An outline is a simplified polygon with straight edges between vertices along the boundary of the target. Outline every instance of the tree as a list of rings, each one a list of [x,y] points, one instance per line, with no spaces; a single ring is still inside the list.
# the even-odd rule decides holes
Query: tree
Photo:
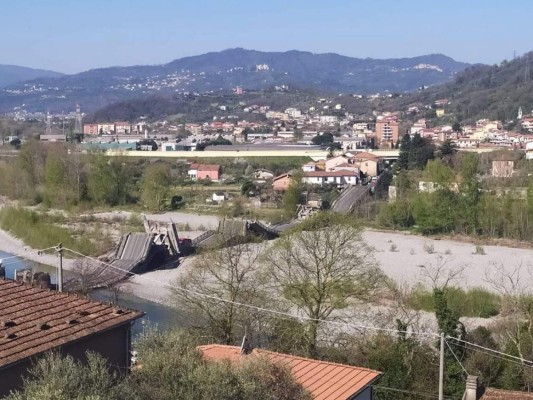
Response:
[[[404,390],[408,392],[416,392],[433,393],[437,398],[437,387],[434,383],[438,373],[438,356],[429,344],[422,343],[415,338],[406,337],[403,333],[395,337],[387,334],[378,334],[362,339],[356,339],[355,348],[341,349],[346,353],[356,353],[356,359],[350,364],[361,365],[384,372],[379,385],[374,388],[376,397],[382,400],[408,400],[413,399],[413,394],[386,390],[380,390],[378,386]],[[404,330],[405,326],[398,325],[398,329]]]
[[[448,139],[444,141],[440,147],[440,153],[442,158],[452,156],[456,153],[457,149],[455,145],[451,139]]]
[[[308,355],[317,356],[317,343],[320,325],[320,321],[338,317],[336,312],[346,308],[355,301],[368,300],[382,288],[385,281],[384,276],[374,262],[370,248],[361,239],[361,228],[354,220],[343,215],[322,211],[305,220],[296,228],[284,234],[265,254],[265,260],[269,268],[271,279],[282,295],[287,300],[301,313],[310,319],[306,324],[306,350]]]
[[[401,139],[400,150],[398,161],[398,165],[400,169],[405,170],[409,169],[409,155],[411,148],[411,138],[409,134],[405,134]]]
[[[429,160],[434,158],[434,145],[430,138],[423,138],[417,133],[412,137],[409,152],[408,159],[409,169],[423,169]]]
[[[110,205],[125,204],[131,195],[132,177],[132,172],[127,163],[121,158],[109,158],[102,154],[97,154],[90,160],[90,172],[88,178],[88,194],[91,199],[98,204],[106,204]]]
[[[299,170],[291,175],[291,181],[289,186],[284,194],[282,203],[287,218],[294,218],[299,204],[303,203],[303,193],[304,187],[302,181],[303,175],[302,171]]]
[[[70,356],[62,357],[54,352],[38,360],[25,381],[23,389],[8,396],[7,400],[117,400],[121,399],[142,400],[198,399],[219,400],[311,400],[311,396],[293,377],[290,370],[280,363],[271,362],[259,357],[242,355],[242,362],[234,363],[209,361],[196,348],[196,343],[189,334],[182,331],[171,331],[163,333],[156,331],[145,333],[136,344],[139,362],[142,367],[134,370],[127,376],[114,374],[107,369],[106,362],[101,356],[87,353],[87,364],[76,361]]]
[[[440,333],[447,337],[455,338],[465,340],[466,332],[464,325],[459,321],[460,315],[450,307],[448,299],[449,295],[449,284],[461,277],[466,266],[457,266],[453,267],[449,265],[449,259],[439,256],[435,265],[423,266],[423,275],[430,280],[433,290],[434,309]],[[444,350],[445,362],[445,394],[454,397],[460,397],[464,392],[464,379],[463,370],[459,360],[463,359],[466,353],[464,348],[456,346],[452,354],[450,347],[446,346]],[[439,346],[440,342],[435,345]]]
[[[143,202],[144,206],[151,210],[160,211],[164,209],[170,193],[170,187],[171,181],[168,166],[161,164],[151,164],[146,167],[141,184],[141,201]]]
[[[90,172],[88,178],[88,194],[93,201],[98,204],[108,204],[113,205],[113,200],[112,196],[114,179],[113,178],[113,174],[109,163],[109,159],[103,154],[98,154],[91,160],[90,167]]]
[[[457,121],[453,123],[452,128],[453,132],[462,132],[462,128],[460,123]]]
[[[431,160],[428,162],[424,171],[424,177],[427,181],[432,182],[437,185],[438,189],[449,189],[451,185],[455,179],[455,175],[454,171],[450,167],[446,165],[439,159],[435,160]]]
[[[261,288],[262,277],[260,271],[258,260],[261,254],[261,248],[260,244],[244,243],[235,243],[234,245],[201,253],[194,262],[192,268],[176,281],[177,288],[172,291],[176,304],[191,316],[194,324],[207,328],[213,338],[226,344],[233,344],[242,337],[246,328],[252,324],[256,314],[247,309],[233,304],[236,302],[261,306],[265,303],[265,294]],[[229,237],[221,237],[221,244],[230,239]],[[212,298],[224,299],[221,302]]]
[[[48,205],[65,205],[65,178],[67,172],[63,163],[59,149],[55,149],[49,152],[46,159],[44,175],[45,191],[45,200]]]
[[[251,359],[244,359],[237,363],[209,361],[203,358],[201,353],[194,348],[196,344],[189,334],[175,330],[164,333],[150,332],[137,343],[139,364],[143,367],[134,371],[124,385],[124,398],[135,400],[205,399],[206,400],[254,400],[258,399],[271,400],[311,400],[311,395],[296,382],[288,369],[281,365],[250,355]]]
[[[86,353],[87,363],[85,364],[75,360],[71,355],[63,357],[58,353],[49,353],[43,357],[37,360],[29,372],[29,377],[24,380],[23,389],[19,392],[14,393],[7,397],[7,400],[32,400],[36,399],[45,400],[118,400],[122,398],[121,384],[117,384],[118,378],[108,370],[105,359],[94,353]]]
[[[330,132],[325,132],[321,134],[318,134],[312,138],[311,142],[315,145],[327,145],[333,143],[335,138],[334,135]]]
[[[242,185],[241,188],[241,194],[247,196],[247,197],[254,196],[256,191],[256,187],[254,183],[250,180],[245,180]]]
[[[460,190],[462,203],[462,207],[465,223],[465,229],[467,233],[476,234],[478,230],[480,189],[480,183],[477,175],[479,168],[479,159],[476,153],[468,153],[463,157],[461,164],[461,174],[462,180]]]

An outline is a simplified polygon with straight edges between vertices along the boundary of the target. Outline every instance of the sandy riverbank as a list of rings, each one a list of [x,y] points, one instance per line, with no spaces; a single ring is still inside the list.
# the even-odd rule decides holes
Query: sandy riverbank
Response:
[[[421,266],[426,266],[429,271],[433,270],[439,265],[444,264],[446,270],[463,270],[451,284],[462,288],[483,287],[489,290],[495,290],[487,278],[494,278],[506,272],[512,272],[517,266],[522,266],[524,277],[529,278],[528,272],[533,270],[533,250],[501,246],[483,246],[484,255],[475,254],[476,249],[474,244],[450,240],[440,240],[398,232],[385,232],[368,230],[363,233],[363,238],[367,244],[375,249],[374,257],[384,273],[400,285],[411,287],[419,283],[430,286],[431,282]],[[158,302],[165,302],[170,292],[169,287],[162,287],[157,281],[167,284],[175,280],[189,269],[194,261],[194,257],[188,257],[181,260],[180,265],[177,269],[154,271],[133,278],[129,284],[132,292],[141,297]],[[433,253],[428,252],[433,246]]]
[[[363,234],[363,238],[374,250],[374,257],[384,272],[398,284],[411,287],[419,283],[430,285],[429,280],[421,266],[425,266],[431,269],[441,264],[445,264],[447,269],[463,269],[453,284],[464,288],[483,287],[490,290],[494,289],[487,277],[497,277],[512,271],[520,265],[524,274],[529,280],[529,270],[533,271],[533,249],[521,248],[500,245],[483,245],[484,255],[476,254],[476,244],[455,240],[430,238],[402,232],[366,230]],[[193,261],[194,257],[188,257],[181,260],[181,264],[177,269],[154,271],[132,279],[128,284],[133,293],[146,299],[164,303],[169,293],[168,288],[162,287],[156,280],[166,284],[172,282],[189,268]],[[146,214],[147,218],[152,221],[171,222],[188,225],[190,231],[179,232],[181,237],[193,238],[202,233],[204,229],[214,229],[218,224],[219,218],[215,216],[190,214],[182,212],[171,212],[160,214]],[[0,230],[0,250],[41,263],[56,266],[58,261],[56,254],[38,254],[37,250],[30,248],[7,232]],[[109,212],[94,214],[97,218],[130,218],[131,212]],[[75,260],[65,258],[65,269],[72,269]]]
[[[530,271],[533,272],[533,249],[528,249],[503,246],[489,245],[481,246],[485,254],[476,254],[476,245],[459,241],[434,239],[407,233],[395,232],[385,232],[368,230],[363,233],[364,240],[371,246],[375,248],[375,257],[384,272],[391,278],[399,283],[411,286],[420,282],[426,284],[430,283],[421,266],[425,266],[434,270],[438,265],[445,264],[445,269],[463,270],[452,284],[465,288],[483,287],[489,290],[495,290],[487,278],[494,279],[514,271],[517,267],[521,267],[524,279],[530,279]],[[428,252],[433,247],[433,253]]]
[[[38,249],[34,249],[24,244],[20,239],[16,238],[7,232],[0,229],[0,251],[12,254],[18,256],[23,259],[25,259],[43,264],[54,266],[58,266],[58,255],[54,252],[40,253]],[[63,267],[67,270],[72,270],[75,259],[64,258]]]

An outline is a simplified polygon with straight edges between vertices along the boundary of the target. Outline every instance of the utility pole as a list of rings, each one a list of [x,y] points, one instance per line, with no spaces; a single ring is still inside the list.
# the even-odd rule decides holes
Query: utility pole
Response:
[[[444,333],[440,333],[440,354],[439,375],[439,400],[443,400],[444,398],[444,344],[445,346],[444,337]]]
[[[57,283],[58,287],[58,291],[61,292],[63,291],[63,248],[61,243],[60,243],[56,246],[56,250],[59,255],[59,265]]]

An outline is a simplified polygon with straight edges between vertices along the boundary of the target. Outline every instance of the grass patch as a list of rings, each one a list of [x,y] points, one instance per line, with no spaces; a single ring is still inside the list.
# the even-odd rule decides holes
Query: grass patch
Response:
[[[501,297],[482,288],[473,288],[466,291],[460,288],[454,287],[449,287],[447,291],[448,304],[450,308],[461,316],[470,317],[477,317],[488,318],[499,314],[501,306]],[[430,312],[434,312],[434,304],[433,293],[422,286],[417,286],[410,294],[407,301],[408,306],[416,310],[422,310]]]
[[[62,243],[63,246],[87,255],[99,255],[101,247],[79,232],[64,227],[56,226],[53,222],[49,222],[47,217],[39,214],[33,211],[21,208],[5,207],[0,212],[0,227],[23,241],[27,245],[36,249],[44,249]]]
[[[483,246],[479,245],[477,245],[476,244],[475,249],[473,254],[480,255],[484,255],[486,254]]]
[[[431,244],[425,243],[423,246],[424,251],[429,254],[433,254],[435,253],[435,249],[433,244]]]

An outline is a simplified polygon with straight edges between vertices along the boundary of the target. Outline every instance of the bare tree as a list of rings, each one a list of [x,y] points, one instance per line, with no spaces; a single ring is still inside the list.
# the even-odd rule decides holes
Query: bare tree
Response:
[[[84,296],[89,295],[92,290],[96,288],[108,287],[112,290],[114,300],[118,299],[118,293],[123,291],[121,285],[124,275],[109,269],[99,262],[88,258],[80,258],[75,260],[73,270],[73,277],[65,281],[64,285],[66,290],[72,292],[77,292]]]
[[[502,263],[493,265],[486,273],[486,280],[502,297],[502,314],[506,317],[492,326],[498,341],[503,345],[511,346],[521,360],[521,367],[520,374],[526,387],[531,388],[533,384],[533,372],[530,362],[525,360],[533,360],[533,291],[529,283],[533,277],[533,269],[529,266],[525,266],[521,263],[513,267],[506,267]]]
[[[290,302],[300,315],[307,317],[307,353],[312,356],[317,356],[317,337],[322,320],[336,318],[335,311],[345,309],[351,305],[361,301],[369,301],[383,289],[386,279],[374,260],[371,249],[363,242],[361,235],[361,227],[352,219],[342,215],[327,212],[319,213],[305,221],[296,229],[288,232],[265,253],[265,260],[269,268],[271,278],[284,298]]]
[[[433,289],[446,289],[450,283],[457,281],[461,278],[466,267],[466,265],[451,265],[453,259],[449,257],[444,257],[439,255],[436,258],[435,262],[428,265],[420,265],[422,278],[428,281]]]
[[[231,246],[204,252],[197,256],[188,272],[177,280],[174,284],[178,287],[172,290],[173,301],[181,308],[193,317],[193,323],[205,327],[206,323],[214,338],[228,344],[233,344],[257,316],[257,312],[252,309],[238,305],[237,303],[255,305],[259,307],[266,305],[266,292],[262,286],[264,279],[258,260],[264,248],[263,244],[253,243],[238,243]]]

